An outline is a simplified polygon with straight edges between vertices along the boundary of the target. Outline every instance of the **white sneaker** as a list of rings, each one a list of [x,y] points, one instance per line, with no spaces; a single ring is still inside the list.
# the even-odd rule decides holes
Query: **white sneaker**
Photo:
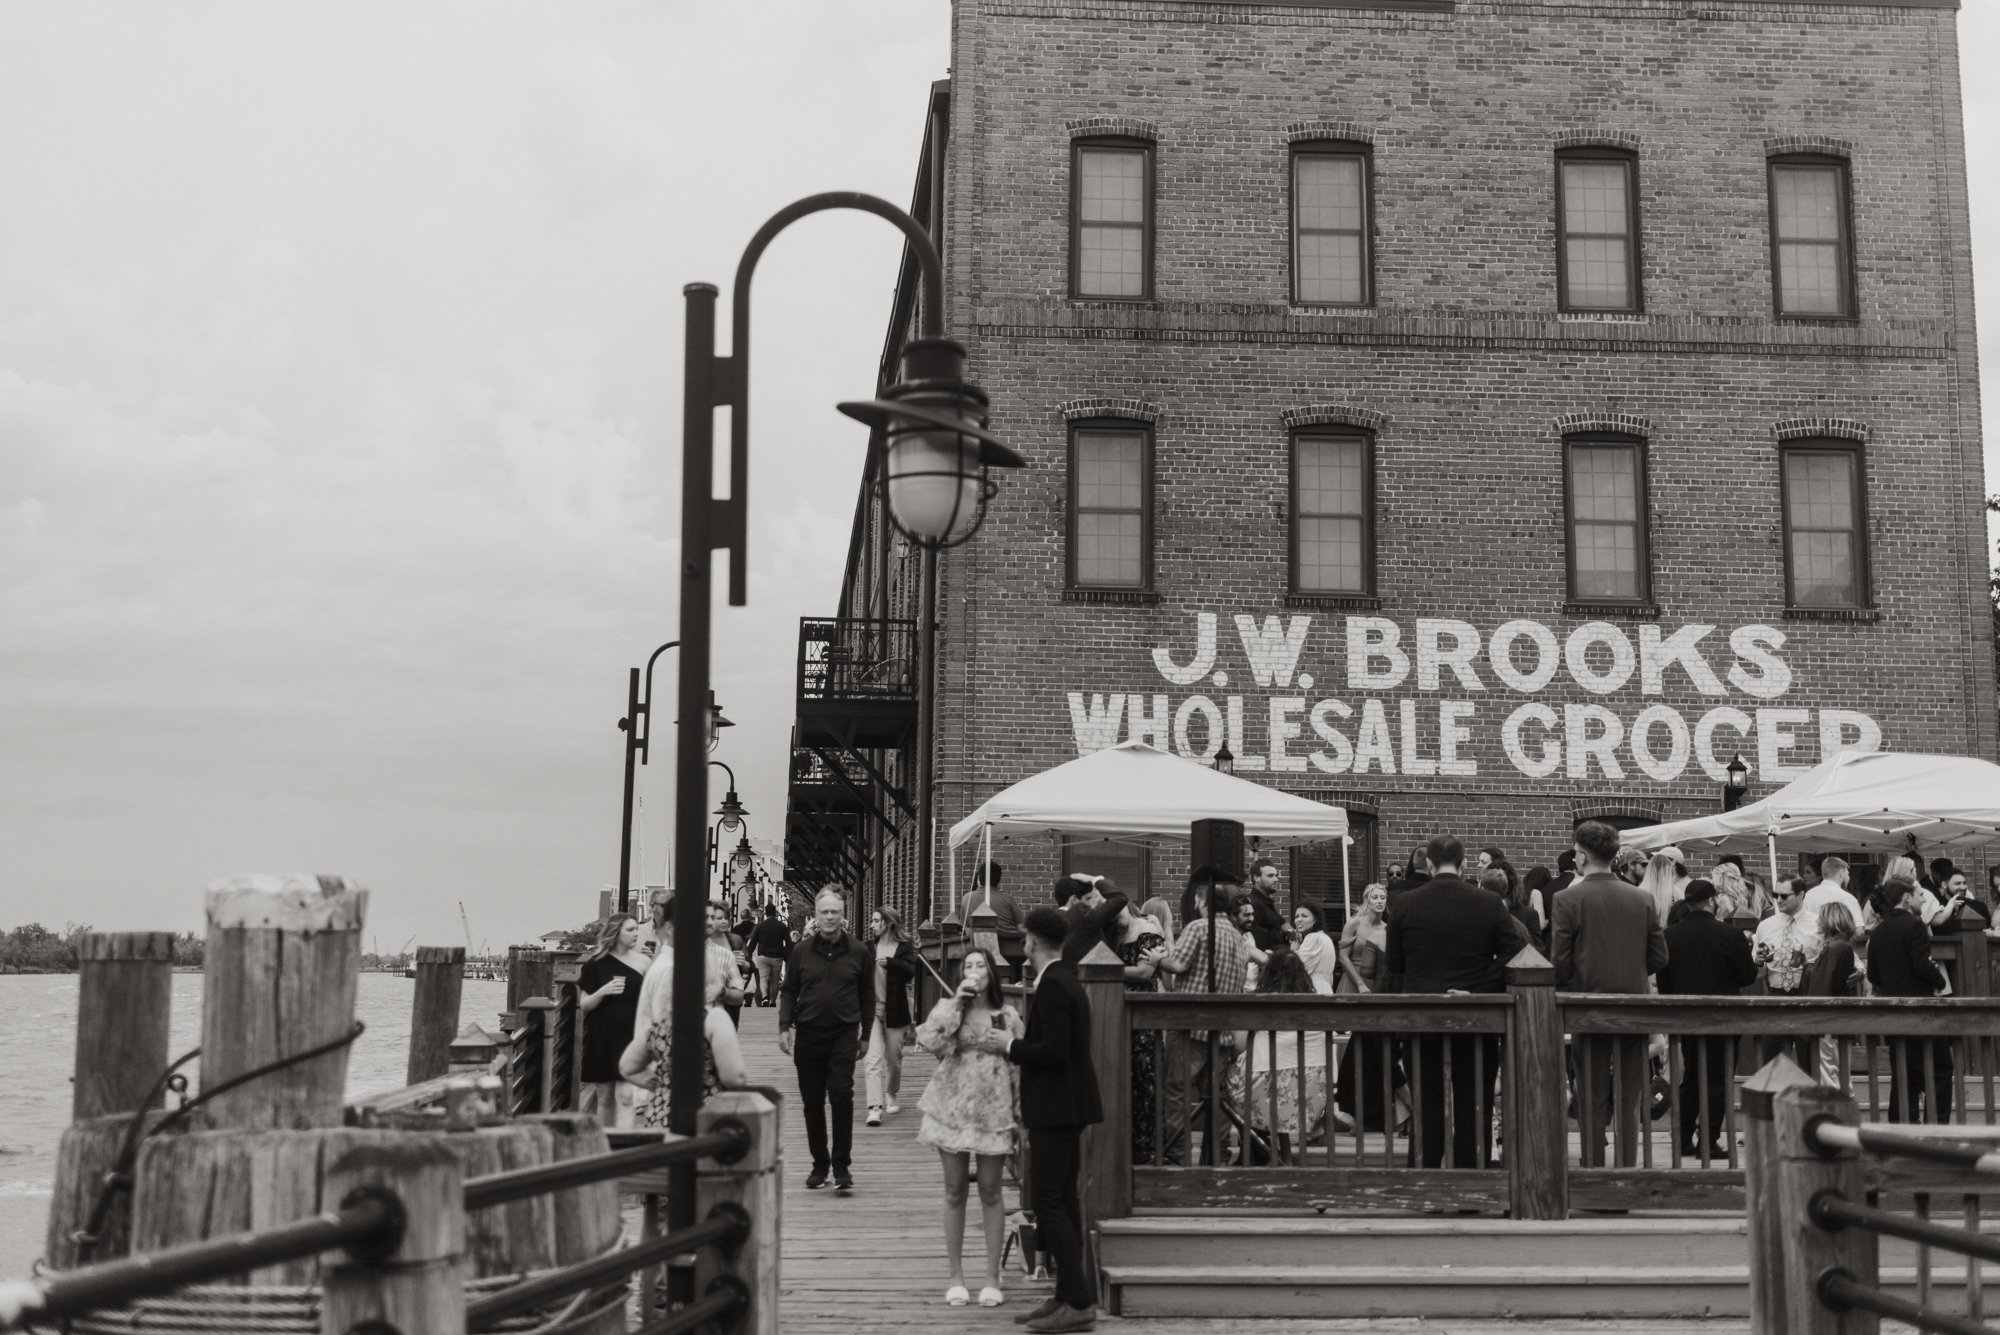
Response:
[[[883,1109],[877,1106],[870,1106],[865,1121],[866,1126],[875,1127],[882,1125]]]
[[[902,1110],[899,1104],[892,1097],[883,1108],[883,1112],[887,1115],[894,1115],[898,1113]]]

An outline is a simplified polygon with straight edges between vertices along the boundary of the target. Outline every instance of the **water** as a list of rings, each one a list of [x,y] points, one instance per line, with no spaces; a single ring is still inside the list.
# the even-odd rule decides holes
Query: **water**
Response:
[[[0,1096],[0,1279],[22,1277],[42,1251],[59,1139],[70,1120],[75,1042],[78,978],[72,975],[0,975],[0,1011],[10,1018],[0,1029],[0,1069],[7,1084]],[[414,981],[394,974],[364,973],[359,978],[356,1013],[367,1029],[349,1052],[349,1093],[363,1095],[401,1087],[406,1071]],[[188,973],[173,976],[170,1059],[199,1044],[203,975]],[[505,999],[505,981],[465,981],[460,1022],[475,1021],[492,1030]]]

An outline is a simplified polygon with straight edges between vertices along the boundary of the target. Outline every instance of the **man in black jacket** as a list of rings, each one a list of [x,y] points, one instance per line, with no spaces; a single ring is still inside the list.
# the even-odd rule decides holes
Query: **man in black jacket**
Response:
[[[1695,996],[1735,996],[1756,980],[1758,971],[1745,933],[1715,919],[1716,889],[1709,880],[1691,881],[1684,894],[1685,916],[1666,931],[1668,962],[1655,976],[1661,995]],[[1679,1038],[1683,1071],[1679,1096],[1679,1144],[1683,1155],[1699,1154],[1706,1160],[1728,1157],[1721,1139],[1732,1084],[1728,1062],[1733,1039],[1718,1035],[1684,1035]]]
[[[1459,878],[1463,847],[1455,836],[1439,835],[1431,840],[1425,853],[1433,875],[1390,908],[1387,924],[1386,968],[1404,993],[1502,993],[1504,966],[1529,941],[1502,899]],[[1453,1168],[1484,1168],[1489,1161],[1494,1083],[1499,1070],[1500,1042],[1496,1035],[1416,1035],[1421,1143],[1410,1145],[1411,1161],[1427,1168],[1445,1164],[1446,1047],[1450,1048]]]
[[[759,1005],[776,1006],[785,962],[791,948],[788,930],[775,903],[766,904],[764,920],[753,929],[750,940],[759,981]]]
[[[1277,866],[1270,858],[1259,857],[1252,863],[1248,899],[1253,915],[1250,928],[1253,939],[1259,950],[1269,952],[1284,939],[1285,918],[1276,904],[1280,878]]]
[[[1091,1052],[1089,1002],[1074,965],[1061,957],[1070,925],[1061,912],[1044,906],[1030,911],[1025,923],[1028,947],[1037,972],[1024,1038],[1010,1041],[1003,1031],[990,1031],[979,1039],[984,1050],[1002,1053],[1021,1068],[1020,1113],[1029,1135],[1029,1174],[1036,1225],[1056,1270],[1055,1294],[1025,1319],[1026,1330],[1037,1332],[1093,1331],[1096,1319],[1096,1284],[1085,1259],[1084,1224],[1079,1193],[1082,1129],[1104,1119]]]
[[[798,1077],[804,1123],[813,1166],[805,1184],[809,1190],[825,1186],[830,1170],[838,1193],[852,1191],[851,1160],[854,1068],[876,1009],[872,954],[844,929],[845,901],[838,890],[826,889],[817,896],[812,931],[791,950],[780,994],[779,1050],[793,1057]],[[832,1138],[829,1146],[826,1121],[828,1102],[832,1108]]]
[[[1867,976],[1878,997],[1926,997],[1938,995],[1949,985],[1947,976],[1932,956],[1930,931],[1917,912],[1922,894],[1915,883],[1899,876],[1886,882],[1878,893],[1878,905],[1888,910],[1869,938]],[[1949,1039],[1893,1038],[1889,1120],[1949,1122],[1953,1105],[1955,1068]]]

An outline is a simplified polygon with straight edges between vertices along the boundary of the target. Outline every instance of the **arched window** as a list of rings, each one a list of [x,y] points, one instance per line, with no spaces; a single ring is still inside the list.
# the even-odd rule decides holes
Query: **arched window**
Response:
[[[1367,144],[1338,140],[1307,140],[1291,145],[1293,302],[1303,305],[1365,306],[1372,302],[1372,246],[1371,155]]]
[[[1639,263],[1640,220],[1636,153],[1595,146],[1559,150],[1557,157],[1557,189],[1558,293],[1560,310],[1576,312],[1636,312],[1642,309]]]

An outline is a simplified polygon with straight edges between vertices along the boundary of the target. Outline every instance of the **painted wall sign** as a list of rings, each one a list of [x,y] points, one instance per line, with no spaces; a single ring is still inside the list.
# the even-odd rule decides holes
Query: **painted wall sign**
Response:
[[[1595,620],[1561,633],[1537,621],[1514,618],[1487,631],[1457,619],[1351,616],[1316,627],[1314,615],[1233,615],[1199,612],[1191,644],[1155,646],[1150,660],[1162,679],[1179,692],[1067,692],[1070,718],[1079,755],[1135,738],[1205,761],[1227,740],[1238,771],[1476,777],[1503,756],[1514,772],[1533,778],[1670,783],[1687,776],[1690,764],[1719,784],[1732,755],[1744,753],[1763,782],[1787,782],[1835,751],[1880,749],[1882,727],[1864,711],[1787,703],[1795,676],[1782,654],[1788,636],[1770,625],[1640,625],[1632,630]],[[1344,663],[1344,677],[1324,684],[1299,668],[1317,651]],[[1668,691],[1714,700],[1706,708],[1667,704]],[[1231,694],[1232,671],[1249,675]]]

